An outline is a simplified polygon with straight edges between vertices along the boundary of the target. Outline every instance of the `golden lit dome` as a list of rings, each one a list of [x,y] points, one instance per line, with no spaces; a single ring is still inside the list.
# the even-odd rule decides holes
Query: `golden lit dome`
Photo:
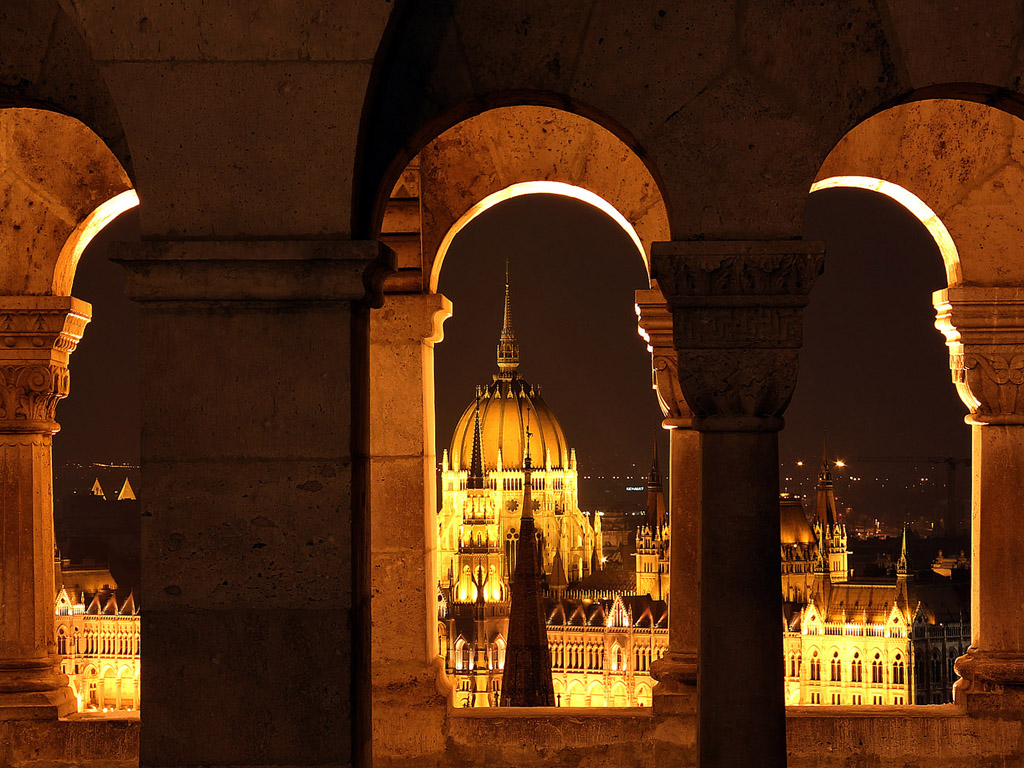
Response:
[[[477,399],[464,412],[455,428],[450,450],[451,467],[455,470],[471,470],[476,411],[479,407],[483,470],[496,470],[500,449],[503,469],[522,469],[527,427],[530,432],[529,446],[532,467],[544,468],[549,451],[552,468],[569,468],[569,449],[561,425],[541,396],[540,389],[530,385],[518,374],[519,348],[511,324],[508,272],[506,268],[504,319],[497,351],[499,372],[489,386],[478,388]]]
[[[503,469],[522,469],[527,425],[530,431],[530,453],[532,466],[543,469],[549,450],[552,467],[567,468],[569,450],[563,430],[554,414],[540,395],[540,391],[515,374],[510,378],[496,377],[491,384],[480,390],[479,406],[483,470],[496,470],[500,448]],[[451,465],[453,470],[470,470],[477,403],[475,402],[465,410],[455,429],[450,449]]]

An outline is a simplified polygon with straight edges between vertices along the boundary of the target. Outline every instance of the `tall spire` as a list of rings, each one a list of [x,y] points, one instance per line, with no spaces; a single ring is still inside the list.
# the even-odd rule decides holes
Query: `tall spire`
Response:
[[[903,526],[901,552],[897,565],[897,574],[905,577],[908,573],[906,526]]]
[[[823,444],[822,460],[818,478],[816,505],[816,516],[825,530],[826,535],[831,535],[833,527],[838,525],[838,516],[835,504],[834,487],[829,458],[826,434]]]
[[[506,275],[503,325],[497,348],[497,361],[500,372],[499,377],[507,379],[516,378],[519,361],[519,349],[511,323],[509,269],[508,261],[506,258]]]
[[[474,435],[470,468],[467,487],[471,490],[482,490],[484,487],[484,479],[482,453],[481,427],[479,411],[479,390],[478,395],[475,413]]]
[[[531,465],[528,448],[524,456],[523,502],[515,570],[513,578],[506,655],[500,702],[500,706],[551,706],[555,704],[543,598],[544,577],[533,516]],[[528,446],[530,434],[527,426],[526,437]]]
[[[666,520],[666,508],[658,459],[657,441],[655,437],[652,463],[647,486],[647,499],[645,523],[655,533],[659,533]]]

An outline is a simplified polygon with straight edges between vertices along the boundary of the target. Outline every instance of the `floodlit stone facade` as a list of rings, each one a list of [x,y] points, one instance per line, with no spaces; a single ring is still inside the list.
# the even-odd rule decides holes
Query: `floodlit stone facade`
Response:
[[[119,603],[114,593],[108,593],[104,601],[100,593],[93,594],[87,606],[81,599],[83,595],[72,597],[66,588],[62,588],[55,599],[55,634],[57,655],[61,658],[60,669],[68,678],[79,712],[131,712],[140,710],[140,617],[132,594]]]

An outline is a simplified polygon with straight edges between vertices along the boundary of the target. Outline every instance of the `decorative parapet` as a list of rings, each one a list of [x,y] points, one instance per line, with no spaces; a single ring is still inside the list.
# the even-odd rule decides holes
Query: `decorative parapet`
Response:
[[[802,316],[813,282],[823,269],[824,243],[792,241],[690,241],[653,244],[652,251],[653,273],[673,315],[673,343],[678,356],[678,373],[681,390],[702,429],[753,430],[777,430],[794,389],[798,367],[798,352],[802,342]]]
[[[45,296],[0,296],[0,433],[52,433],[60,429],[54,420],[57,402],[68,395],[70,379],[68,369],[69,358],[81,339],[91,315],[91,305],[71,297]]]
[[[1024,424],[1024,289],[1008,287],[988,287],[958,286],[937,291],[932,295],[937,317],[935,325],[944,334],[949,351],[951,376],[959,395],[971,412],[966,421],[973,424]]]

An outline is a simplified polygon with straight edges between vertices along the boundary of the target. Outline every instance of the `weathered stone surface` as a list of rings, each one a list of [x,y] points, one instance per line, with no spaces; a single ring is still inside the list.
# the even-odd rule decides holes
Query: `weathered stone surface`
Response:
[[[457,222],[463,225],[470,210],[484,199],[511,186],[531,182],[557,182],[598,195],[632,226],[647,256],[651,243],[668,237],[668,215],[658,183],[635,153],[612,133],[586,119],[548,107],[511,107],[492,110],[452,128],[422,150],[419,156],[423,213],[422,239],[425,271],[430,275],[430,285],[436,288],[442,262],[434,258]]]

